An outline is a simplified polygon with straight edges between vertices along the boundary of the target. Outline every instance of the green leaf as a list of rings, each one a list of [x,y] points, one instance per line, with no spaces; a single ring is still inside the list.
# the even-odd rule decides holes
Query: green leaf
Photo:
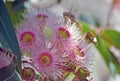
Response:
[[[92,29],[90,27],[88,24],[82,21],[79,21],[79,22],[82,26],[82,32],[85,33],[90,31],[95,33],[96,32]]]
[[[109,47],[107,43],[99,36],[97,36],[98,41],[98,45],[96,46],[99,51],[103,57],[107,65],[109,66],[109,64],[111,60],[110,54],[111,54],[109,50]]]
[[[116,66],[116,72],[120,74],[120,64],[115,64]]]
[[[79,21],[82,26],[82,32],[85,33],[91,30],[89,26],[89,25],[82,21]]]
[[[104,30],[102,33],[102,38],[110,44],[111,44],[118,48],[119,50],[120,48],[120,32],[114,31],[116,30],[106,29],[108,30]]]
[[[103,57],[107,65],[112,73],[117,72],[115,73],[120,73],[120,65],[117,60],[114,56],[115,55],[111,52],[110,51],[110,44],[106,41],[100,36],[97,36],[98,41],[98,45],[96,46],[99,51]],[[111,68],[110,64],[113,63],[115,68],[116,69],[111,69]]]

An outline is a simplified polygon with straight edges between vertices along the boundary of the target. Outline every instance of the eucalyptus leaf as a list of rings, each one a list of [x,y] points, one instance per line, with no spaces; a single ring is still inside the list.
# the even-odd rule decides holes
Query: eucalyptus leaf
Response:
[[[0,31],[0,40],[1,46],[0,47],[2,47],[6,49],[9,49],[9,46],[5,39],[5,38]]]
[[[12,24],[10,19],[9,14],[3,1],[4,0],[0,0],[0,10],[3,12],[0,12],[0,31],[5,38],[11,49],[15,55],[17,59],[19,64],[18,65],[20,69],[21,66],[21,58],[20,51],[18,43],[14,29],[13,25]]]
[[[108,29],[106,31],[105,29],[102,33],[102,38],[110,44],[111,44],[120,49],[120,32],[116,31],[117,30]]]
[[[116,64],[116,72],[120,74],[120,64]]]
[[[109,45],[98,35],[97,37],[98,41],[98,45],[96,46],[99,51],[103,57],[107,65],[109,66],[109,64],[111,61],[111,55],[110,57],[111,52],[109,50]]]
[[[116,73],[120,73],[120,65],[117,60],[114,56],[114,54],[110,52],[110,44],[106,41],[100,36],[97,36],[98,41],[98,45],[96,46],[99,51],[103,57],[112,74]],[[111,63],[113,63],[112,67],[111,64]],[[114,65],[114,66],[113,67],[113,65]]]
[[[117,58],[114,56],[114,53],[111,52],[111,59],[112,59],[113,67],[112,68],[110,67],[112,74],[115,74],[113,73],[115,71],[116,73],[120,73],[120,63]],[[113,70],[115,70],[113,71]],[[113,71],[113,72],[112,72]]]

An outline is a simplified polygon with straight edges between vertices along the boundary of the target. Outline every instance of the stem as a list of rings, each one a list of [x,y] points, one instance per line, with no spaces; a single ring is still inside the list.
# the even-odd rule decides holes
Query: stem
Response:
[[[109,21],[114,8],[115,3],[114,5],[115,1],[113,1],[110,6],[107,17],[106,26],[107,27],[111,26],[110,25]]]
[[[59,3],[63,0],[59,0],[57,2]]]

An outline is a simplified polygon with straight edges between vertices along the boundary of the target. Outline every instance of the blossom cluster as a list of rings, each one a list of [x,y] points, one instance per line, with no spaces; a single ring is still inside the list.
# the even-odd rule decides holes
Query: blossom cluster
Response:
[[[96,39],[93,34],[94,33],[88,32],[84,35],[82,34],[81,29],[82,27],[72,15],[72,17],[68,14],[64,13],[62,17],[60,15],[60,17],[53,14],[47,9],[35,9],[25,12],[23,15],[24,20],[17,25],[16,29],[16,33],[19,44],[22,54],[23,70],[21,71],[21,75],[23,79],[27,81],[31,81],[37,79],[41,81],[65,81],[65,80],[71,72],[74,76],[73,81],[88,81],[88,77],[90,76],[90,69],[92,66],[93,65],[94,51],[91,46],[92,45],[91,42],[96,42]]]

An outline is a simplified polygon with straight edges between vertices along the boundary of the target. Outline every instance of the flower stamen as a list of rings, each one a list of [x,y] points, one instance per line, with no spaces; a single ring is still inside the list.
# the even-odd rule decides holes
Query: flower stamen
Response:
[[[70,37],[70,35],[69,31],[64,28],[59,28],[59,31],[58,29],[59,33],[58,31],[59,34],[61,38],[65,39]]]
[[[82,57],[84,57],[85,56],[84,51],[86,49],[82,49],[78,47],[75,48],[75,53]]]
[[[44,54],[43,52],[39,58],[39,62],[43,67],[48,66],[52,63],[52,56],[48,53],[44,52]]]
[[[31,43],[35,41],[35,36],[32,32],[26,31],[28,32],[25,32],[21,35],[20,40],[24,43],[28,43],[26,44],[30,43],[33,44]]]

